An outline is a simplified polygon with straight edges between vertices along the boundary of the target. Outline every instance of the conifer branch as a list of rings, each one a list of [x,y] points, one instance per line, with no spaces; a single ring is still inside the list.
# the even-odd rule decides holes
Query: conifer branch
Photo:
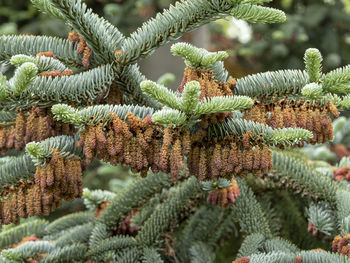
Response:
[[[321,64],[323,59],[321,54],[318,49],[313,48],[309,48],[311,49],[306,50],[304,57],[305,67],[305,69],[308,74],[310,78],[310,82],[318,82],[321,76],[322,72],[322,66]]]
[[[281,23],[286,21],[286,16],[284,12],[280,10],[272,8],[264,7],[256,5],[250,4],[242,4],[235,7],[234,7],[230,12],[232,16],[238,19],[242,19],[248,22],[253,23]]]
[[[45,229],[48,224],[49,223],[45,220],[41,219],[36,219],[31,221],[23,223],[7,230],[2,230],[2,232],[0,232],[0,249],[11,246],[13,244],[19,243],[23,238],[28,236],[33,235],[39,238],[40,238],[46,234]]]
[[[263,215],[263,213],[259,203],[257,201],[251,189],[247,187],[244,181],[237,179],[239,186],[240,191],[240,195],[232,206],[233,211],[239,215],[239,218],[238,218],[240,226],[242,232],[249,234],[258,233],[262,234],[264,237],[269,238],[272,236],[268,223],[266,219]]]
[[[108,206],[101,214],[97,220],[98,224],[105,224],[108,230],[112,230],[116,228],[116,222],[124,217],[130,210],[136,209],[140,206],[147,200],[156,193],[161,191],[165,187],[170,186],[170,175],[159,174],[151,174],[144,179],[136,180],[132,183],[123,191],[116,196]],[[138,193],[135,197],[134,193]]]
[[[248,76],[243,78],[237,79],[236,89],[233,90],[234,94],[239,95],[243,95],[251,97],[264,97],[268,98],[274,96],[281,97],[290,94],[298,94],[301,92],[301,88],[310,82],[309,76],[305,71],[295,70],[280,70],[280,71],[260,73]]]
[[[167,200],[157,207],[149,219],[146,221],[136,237],[137,242],[143,245],[150,246],[154,245],[157,241],[162,233],[167,230],[171,221],[178,219],[182,211],[186,210],[186,205],[190,199],[195,197],[200,191],[200,186],[197,179],[193,177],[182,183],[175,189],[169,193]]]
[[[41,56],[37,57],[19,54],[20,55],[15,55],[11,57],[10,62],[13,65],[17,67],[21,66],[23,63],[30,62],[36,65],[38,69],[39,72],[47,71],[51,71],[58,70],[62,72],[69,69],[63,63],[57,59],[51,57]]]
[[[82,67],[81,59],[82,57],[77,51],[77,45],[67,40],[55,37],[37,36],[0,36],[0,60],[9,60],[12,56],[20,54],[31,56],[35,56],[41,52],[45,52],[49,51],[53,53],[58,60],[62,61],[65,65],[69,66],[73,66]],[[92,55],[91,62],[93,64],[97,62]]]
[[[155,18],[148,21],[128,38],[123,42],[121,54],[116,57],[117,61],[122,65],[126,65],[134,63],[141,57],[145,57],[151,54],[154,49],[171,41],[176,39],[182,35],[195,29],[220,17],[230,16],[231,9],[240,4],[241,1],[233,1],[229,2],[221,0],[212,0],[208,1],[204,0],[197,0],[193,1],[182,0],[161,13],[163,14],[158,14]],[[241,16],[244,10],[238,10],[234,15]]]
[[[124,40],[124,36],[120,33],[118,29],[116,28],[106,20],[95,15],[90,8],[89,10],[86,5],[79,0],[50,0],[50,6],[57,9],[64,20],[69,26],[73,27],[75,31],[79,33],[87,43],[101,63],[113,63],[116,50],[119,49]]]

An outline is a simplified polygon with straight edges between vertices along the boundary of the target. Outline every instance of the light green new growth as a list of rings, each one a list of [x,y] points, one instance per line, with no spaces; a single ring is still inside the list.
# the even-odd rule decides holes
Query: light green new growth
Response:
[[[322,86],[316,83],[311,83],[304,86],[301,91],[302,95],[307,98],[314,99],[320,98],[323,94],[323,91]]]
[[[144,93],[144,94],[153,99],[154,99],[162,104],[174,109],[179,109],[180,107],[180,103],[178,97],[171,91],[167,88],[154,82],[150,81],[143,81],[140,85],[141,89]]]
[[[181,109],[187,114],[192,114],[194,109],[196,108],[199,102],[200,92],[200,85],[198,81],[193,81],[186,83],[186,84],[183,91],[180,103],[181,103]]]
[[[344,66],[346,67],[336,69],[330,72],[323,77],[322,80],[323,89],[327,92],[338,93],[344,93],[346,94],[350,92],[350,83],[349,85],[350,79],[350,66]]]
[[[52,106],[51,110],[54,115],[56,120],[61,121],[65,123],[70,123],[74,124],[78,126],[81,122],[81,119],[79,114],[78,113],[77,109],[65,104],[57,104],[53,106]]]
[[[183,58],[185,62],[185,64],[189,67],[197,68],[210,69],[218,62],[222,61],[228,58],[228,53],[223,51],[215,52],[208,52],[206,49],[198,48],[188,43],[176,43],[171,46],[171,51],[174,56],[179,56]]]
[[[187,118],[186,114],[178,110],[172,109],[164,109],[154,113],[152,116],[152,121],[159,124],[167,126],[167,125],[180,126],[184,125],[186,123],[187,119]]]
[[[18,96],[33,82],[34,78],[38,73],[38,69],[36,65],[30,62],[26,62],[21,65],[21,66],[17,68],[13,77],[9,82],[11,90],[14,96]]]
[[[248,4],[241,4],[231,10],[230,14],[234,17],[238,19],[241,19],[251,23],[281,23],[286,21],[286,16],[284,12],[280,10],[272,8],[264,7],[256,5]]]
[[[224,112],[232,112],[238,110],[243,110],[249,108],[254,105],[253,104],[253,100],[250,98],[246,96],[232,96],[234,97],[228,96],[223,97],[219,96],[218,96],[210,98],[206,98],[199,103],[193,112],[197,115],[217,113]]]
[[[310,48],[308,49],[307,49],[304,56],[305,68],[305,69],[308,74],[310,78],[310,82],[315,82],[315,83],[319,82],[320,78],[322,74],[322,64],[321,64],[323,60],[322,56],[319,50],[314,48]]]

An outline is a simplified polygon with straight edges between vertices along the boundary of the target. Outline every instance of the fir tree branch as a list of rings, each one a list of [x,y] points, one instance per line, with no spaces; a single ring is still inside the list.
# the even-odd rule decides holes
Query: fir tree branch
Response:
[[[202,25],[206,24],[221,17],[230,16],[231,9],[239,4],[242,1],[233,1],[229,2],[222,0],[190,0],[183,0],[176,3],[175,6],[171,6],[161,14],[160,13],[154,18],[148,21],[128,38],[123,42],[121,54],[116,57],[118,62],[122,65],[126,65],[134,63],[141,57],[146,57],[151,54],[154,49],[169,42],[178,38],[182,35],[195,29]],[[239,16],[243,12],[236,12],[235,15]]]
[[[243,95],[256,98],[266,97],[269,98],[273,96],[282,97],[289,94],[300,94],[302,87],[303,87],[310,82],[309,76],[305,71],[295,70],[280,70],[280,71],[260,73],[248,76],[243,78],[237,79],[236,89],[233,90],[234,94],[239,95]]]
[[[0,187],[2,190],[5,185],[10,186],[14,186],[18,184],[19,180],[33,180],[35,171],[35,167],[34,164],[31,159],[28,155],[23,155],[18,157],[14,157],[10,159],[6,158],[6,162],[2,165],[0,167]]]
[[[237,257],[237,258],[246,257],[251,256],[249,255],[255,254],[261,249],[265,239],[263,235],[259,233],[254,233],[252,234],[247,236],[244,240],[238,252]]]
[[[69,228],[81,225],[86,224],[93,221],[94,219],[93,213],[89,212],[77,212],[79,213],[75,213],[64,216],[52,222],[48,225],[46,226],[45,230],[48,235],[53,235]]]
[[[117,194],[117,195],[107,207],[103,211],[97,220],[98,223],[106,225],[107,229],[112,230],[116,228],[118,224],[129,211],[139,208],[141,205],[156,193],[161,191],[165,187],[170,186],[170,175],[158,174],[150,174],[144,179],[136,180],[127,186],[125,190]]]
[[[272,8],[264,7],[256,5],[248,4],[241,4],[231,10],[230,13],[235,18],[244,20],[251,23],[278,23],[285,22],[286,20],[286,16],[284,12],[280,10]]]
[[[48,224],[49,223],[45,220],[41,219],[36,219],[31,221],[23,223],[7,230],[3,230],[0,234],[0,249],[2,249],[9,246],[20,242],[23,238],[28,236],[33,235],[39,238],[41,238],[45,233],[45,229]]]
[[[15,55],[22,54],[30,56],[36,56],[38,53],[43,52],[51,51],[55,56],[58,60],[62,61],[65,65],[69,66],[73,66],[82,67],[81,59],[82,55],[78,54],[77,49],[77,45],[67,40],[54,37],[38,36],[0,36],[0,60],[8,60]],[[96,61],[92,55],[91,59],[91,63],[96,66]]]
[[[273,166],[275,171],[274,176],[280,176],[280,178],[286,177],[293,182],[297,182],[298,186],[306,190],[314,197],[319,197],[335,206],[336,198],[336,191],[340,188],[337,184],[328,177],[320,173],[308,166],[302,162],[292,157],[277,151],[273,151]]]
[[[50,0],[50,4],[52,7],[57,9],[64,20],[69,26],[73,27],[75,31],[79,33],[87,43],[101,63],[109,63],[113,62],[116,50],[119,49],[124,40],[124,36],[120,33],[118,29],[116,28],[106,20],[97,16],[92,10],[87,8],[86,4],[81,2],[80,0]],[[46,0],[41,0],[45,2]]]
[[[201,191],[199,182],[196,178],[192,177],[191,178],[177,186],[177,188],[170,192],[168,197],[163,203],[158,206],[150,217],[144,224],[141,229],[138,233],[136,237],[137,242],[143,245],[148,246],[153,246],[158,240],[161,234],[168,229],[171,221],[179,219],[181,217],[181,213],[186,209],[186,204],[193,198]]]
[[[143,250],[142,263],[164,263],[164,261],[162,260],[160,255],[155,248],[144,248]]]
[[[2,251],[1,254],[5,259],[17,261],[24,262],[27,257],[33,257],[36,255],[41,254],[45,254],[49,252],[55,248],[55,244],[53,242],[45,241],[28,241],[14,248],[7,249]]]
[[[266,238],[270,238],[272,235],[268,223],[266,219],[263,215],[263,212],[253,193],[251,189],[246,186],[245,182],[240,179],[236,179],[239,185],[240,195],[232,206],[233,211],[239,215],[238,219],[240,226],[240,231],[249,234],[258,233],[262,234]]]
[[[349,93],[350,91],[350,66],[344,66],[346,67],[336,69],[323,76],[322,81],[322,85],[323,89],[327,92],[338,93]]]
[[[57,248],[52,250],[46,255],[42,261],[44,263],[51,263],[55,262],[59,263],[72,262],[84,262],[86,257],[87,248],[86,246],[82,244],[77,243],[61,248]]]
[[[64,64],[57,59],[55,59],[51,57],[42,56],[38,57],[31,56],[19,54],[20,55],[15,55],[11,57],[10,62],[13,65],[17,67],[21,66],[23,63],[30,62],[36,65],[38,69],[39,72],[47,71],[51,71],[58,70],[62,72],[69,69]]]

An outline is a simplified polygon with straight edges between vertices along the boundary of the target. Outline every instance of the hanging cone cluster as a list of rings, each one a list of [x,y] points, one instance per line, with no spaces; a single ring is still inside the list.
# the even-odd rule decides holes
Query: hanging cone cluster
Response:
[[[184,157],[187,156],[187,162],[190,173],[202,181],[207,180],[215,180],[221,177],[231,178],[233,173],[243,176],[249,172],[260,174],[272,168],[272,154],[267,145],[258,144],[250,138],[253,134],[249,131],[240,141],[228,137],[220,142],[214,143],[210,141],[206,142],[196,135],[191,136],[188,130],[184,132],[169,126],[164,129],[160,126],[152,123],[150,115],[142,119],[130,113],[126,116],[125,120],[121,120],[115,113],[110,113],[114,116],[112,122],[104,127],[102,123],[88,126],[80,134],[79,147],[83,147],[87,163],[91,162],[96,157],[114,165],[119,164],[130,167],[134,173],[141,172],[145,177],[150,167],[155,174],[160,171],[171,174],[174,181],[178,178],[179,172],[185,168]]]
[[[333,177],[335,181],[343,180],[344,179],[348,181],[349,183],[350,181],[350,167],[341,167],[343,168],[335,169],[333,171]]]
[[[181,94],[182,94],[184,87],[187,82],[194,81],[198,81],[201,87],[200,92],[200,100],[203,100],[205,98],[211,98],[217,96],[233,96],[231,89],[235,87],[236,83],[235,79],[231,78],[227,83],[218,83],[215,76],[212,71],[202,71],[193,69],[187,67],[185,70],[182,82],[178,89]],[[222,113],[210,114],[201,116],[201,120],[200,124],[203,129],[207,128],[209,124],[214,124],[218,122],[222,122],[228,117],[232,117],[232,113],[228,112],[226,113]]]
[[[234,203],[236,198],[241,195],[240,194],[240,190],[238,184],[236,180],[234,180],[230,182],[232,186],[225,188],[216,189],[210,192],[207,198],[207,202],[212,204],[215,205],[225,206]]]
[[[19,186],[15,187],[8,187],[4,186],[5,190],[1,192],[0,212],[1,214],[1,224],[7,224],[20,221],[19,219],[41,214],[48,215],[61,205],[62,200],[72,201],[74,199],[82,196],[82,175],[81,162],[79,158],[74,160],[70,159],[63,159],[58,150],[54,150],[51,160],[49,160],[46,167],[37,166],[34,181],[20,182]]]
[[[0,153],[4,155],[5,155],[8,150],[15,148],[15,146],[16,130],[15,125],[12,125],[8,126],[0,127]]]
[[[308,222],[308,226],[307,231],[313,235],[313,236],[318,237],[322,237],[325,235],[322,232],[318,231],[314,225],[310,222]]]
[[[70,135],[74,134],[75,130],[73,126],[69,124],[65,124],[59,121],[56,121],[53,119],[51,111],[48,109],[42,109],[34,105],[29,111],[27,116],[23,111],[19,111],[16,117],[16,125],[10,126],[0,128],[0,150],[2,154],[5,154],[7,150],[12,149],[20,150],[24,148],[26,144],[32,141],[41,141],[48,138],[52,136],[65,135]]]
[[[327,105],[321,106],[316,103],[312,103],[309,101],[300,100],[299,102],[283,100],[278,102],[265,105],[257,101],[253,107],[244,111],[244,119],[250,120],[268,125],[274,128],[296,127],[306,129],[313,132],[314,137],[308,142],[313,144],[318,143],[323,143],[333,139],[333,128],[332,121],[329,114],[336,118],[339,116],[339,112],[333,103],[331,102]]]
[[[189,153],[187,161],[190,173],[194,175],[200,180],[215,180],[219,178],[225,178],[230,179],[233,173],[237,176],[243,176],[250,172],[259,175],[262,171],[264,174],[267,170],[272,168],[272,154],[267,145],[257,145],[255,146],[247,145],[242,141],[232,141],[232,137],[216,143],[202,144],[194,144]]]
[[[332,252],[337,253],[350,257],[350,245],[349,247],[350,234],[346,234],[345,236],[337,235],[334,239],[332,243]]]
[[[130,166],[133,173],[140,172],[145,177],[150,167],[154,173],[161,171],[172,174],[174,180],[176,180],[180,170],[184,170],[184,165],[183,156],[188,154],[190,147],[190,135],[188,131],[184,133],[170,127],[165,128],[163,132],[160,126],[153,124],[150,115],[142,119],[131,113],[127,114],[126,120],[122,120],[113,112],[113,120],[104,130],[102,122],[96,126],[92,125],[84,129],[86,130],[80,133],[80,139],[78,146],[83,147],[87,163],[91,162],[95,156],[114,165],[119,163],[125,166]]]
[[[40,187],[33,182],[28,182],[22,183],[17,187],[8,190],[4,190],[1,194],[1,201],[0,205],[1,215],[1,224],[18,223],[20,218],[25,218],[33,216],[42,214],[49,215],[49,213],[53,211],[60,206],[62,200],[56,196],[49,192],[42,192]]]
[[[79,54],[83,54],[82,61],[82,65],[87,69],[89,68],[90,64],[90,58],[92,53],[91,49],[87,46],[86,42],[82,37],[77,34],[79,33],[72,31],[74,32],[70,32],[68,36],[68,40],[74,43],[78,43],[78,46],[77,51]]]

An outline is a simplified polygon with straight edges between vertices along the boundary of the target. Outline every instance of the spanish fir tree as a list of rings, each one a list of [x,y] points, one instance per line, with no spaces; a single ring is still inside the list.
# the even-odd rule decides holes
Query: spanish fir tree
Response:
[[[62,20],[73,30],[66,39],[41,36],[0,36],[0,60],[7,61],[16,69],[11,77],[0,76],[0,149],[3,156],[0,160],[0,220],[2,227],[0,234],[0,262],[215,262],[222,262],[221,244],[236,235],[235,243],[241,247],[224,260],[237,262],[349,262],[350,214],[350,191],[347,181],[346,158],[332,167],[309,160],[298,148],[306,144],[323,144],[333,139],[332,119],[339,118],[339,112],[350,107],[350,67],[343,67],[327,73],[322,71],[322,56],[317,49],[305,50],[305,70],[284,70],[257,74],[238,79],[230,78],[222,63],[228,56],[226,52],[210,52],[185,43],[176,43],[170,48],[173,55],[183,58],[185,65],[184,76],[176,92],[168,90],[166,78],[157,83],[147,79],[138,69],[138,61],[151,55],[155,49],[205,24],[220,18],[232,16],[249,22],[268,23],[283,22],[286,18],[283,12],[262,6],[267,0],[182,0],[159,13],[127,37],[108,21],[95,14],[80,0],[31,0],[43,12]],[[114,165],[129,167],[136,176],[123,190],[117,192],[83,189],[82,174],[95,159]],[[72,201],[76,198],[83,198],[87,210],[63,216],[53,221],[45,219],[65,201]]]

